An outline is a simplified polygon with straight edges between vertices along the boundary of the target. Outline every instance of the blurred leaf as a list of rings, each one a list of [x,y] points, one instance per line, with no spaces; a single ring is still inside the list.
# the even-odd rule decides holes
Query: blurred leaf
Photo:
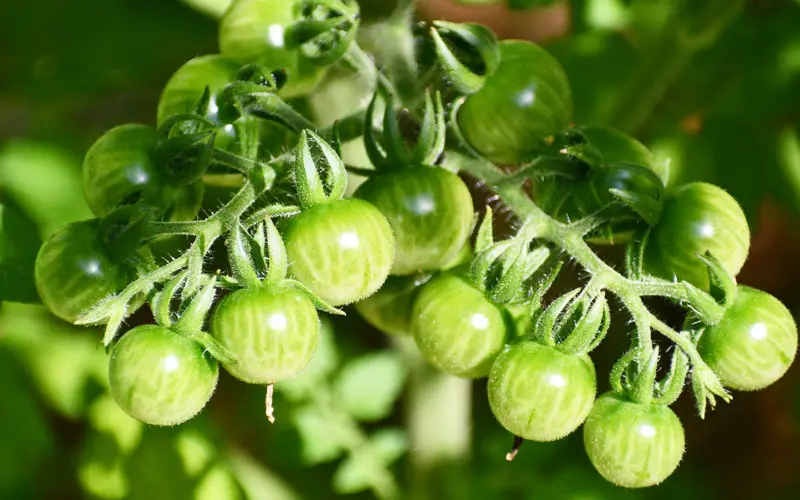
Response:
[[[183,462],[184,468],[190,476],[195,477],[201,473],[208,465],[217,453],[214,444],[194,428],[184,428],[179,433],[176,440],[176,447]]]
[[[392,406],[402,391],[408,372],[408,368],[403,359],[396,351],[382,351],[361,356],[347,363],[342,370],[334,384],[334,391],[338,403],[354,417],[360,420],[373,421],[387,417],[392,412]]]
[[[194,493],[197,484],[197,480],[188,476],[175,444],[178,430],[174,428],[148,427],[143,434],[142,440],[125,461],[125,472],[130,484],[130,491],[126,498],[133,500],[169,500],[191,498]]]
[[[226,460],[233,474],[242,487],[248,500],[299,500],[299,496],[275,474],[249,456],[239,451],[233,451],[227,454]]]
[[[128,497],[130,486],[124,468],[124,458],[120,453],[111,436],[94,432],[88,432],[85,438],[78,468],[78,479],[83,489],[91,495],[100,498],[110,500],[118,500]]]
[[[287,399],[294,401],[300,401],[308,398],[312,395],[319,384],[324,382],[335,369],[339,361],[339,355],[333,337],[333,330],[330,320],[322,315],[321,320],[319,344],[312,360],[302,373],[292,379],[276,384],[276,390],[280,391]]]
[[[222,464],[217,464],[205,474],[196,488],[194,496],[194,500],[237,500],[242,498],[239,486],[229,470]]]
[[[304,462],[310,465],[331,461],[340,457],[344,451],[348,430],[340,420],[332,419],[316,405],[310,404],[294,410],[292,419],[300,435],[302,442],[302,454]]]
[[[794,195],[794,199],[796,200],[795,207],[800,209],[800,138],[795,127],[786,127],[781,132],[779,136],[779,150],[780,164],[783,170],[784,175]]]
[[[369,444],[376,456],[380,458],[385,465],[390,465],[408,451],[409,443],[405,431],[395,428],[384,428],[375,432],[372,436]]]
[[[37,227],[19,209],[8,203],[0,204],[0,301],[25,302],[39,302],[34,280],[34,266],[38,250],[41,244]]]
[[[95,400],[88,411],[88,421],[95,430],[110,437],[122,453],[129,454],[134,450],[141,440],[144,427],[143,423],[125,413],[116,403],[110,395],[106,393]]]
[[[15,140],[5,144],[0,151],[0,185],[6,196],[14,201],[35,222],[44,237],[53,230],[64,223],[94,218],[83,197],[83,189],[81,179],[81,164],[68,154],[50,145],[23,140]]]
[[[339,493],[346,494],[356,493],[368,489],[386,489],[387,467],[404,453],[409,446],[403,432],[397,429],[384,429],[374,434],[363,446],[349,455],[339,466],[333,476],[333,489]]]
[[[99,385],[106,384],[107,361],[105,355],[96,338],[97,330],[76,327],[55,319],[43,306],[5,303],[0,314],[0,330],[4,332],[6,345],[24,360],[37,388],[49,405],[65,416],[74,419],[82,415],[86,407],[88,382],[92,380]]]
[[[36,498],[34,493],[41,484],[41,474],[46,473],[42,468],[44,462],[54,450],[53,440],[43,414],[37,406],[33,396],[27,391],[25,377],[18,369],[10,353],[4,347],[5,341],[0,337],[0,406],[0,427],[3,431],[0,447],[0,498]]]
[[[185,4],[198,11],[215,19],[220,19],[232,2],[232,0],[180,0]]]

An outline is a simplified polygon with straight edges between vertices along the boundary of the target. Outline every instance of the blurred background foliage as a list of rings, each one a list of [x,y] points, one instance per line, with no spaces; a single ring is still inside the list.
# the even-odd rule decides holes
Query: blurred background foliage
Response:
[[[514,463],[502,459],[512,440],[491,417],[482,383],[465,386],[443,379],[428,387],[421,386],[423,368],[401,341],[397,346],[353,315],[327,323],[325,341],[311,368],[298,379],[278,387],[278,422],[271,426],[264,419],[262,390],[224,378],[206,413],[181,428],[148,428],[121,413],[106,392],[106,363],[97,332],[61,323],[37,305],[2,303],[0,321],[0,498],[282,499],[351,497],[368,498],[398,490],[408,498],[658,499],[663,498],[797,498],[800,494],[800,370],[795,370],[763,393],[742,393],[701,421],[686,397],[676,406],[687,430],[688,453],[676,474],[660,487],[630,492],[604,483],[583,454],[580,432],[550,445],[526,443]],[[576,124],[603,123],[618,126],[645,141],[660,159],[670,158],[673,184],[702,179],[722,185],[743,204],[756,238],[740,282],[765,289],[798,311],[800,180],[800,4],[795,0],[668,1],[642,0],[486,1],[419,0],[420,16],[485,22],[504,37],[524,37],[542,42],[565,66],[574,90]],[[84,151],[104,130],[124,122],[154,123],[158,93],[173,71],[193,56],[216,52],[216,14],[225,8],[224,0],[140,0],[34,0],[0,3],[0,256],[25,269],[26,250],[59,224],[90,217],[80,189],[80,164]],[[448,402],[449,393],[466,390],[475,403],[422,414],[440,428],[455,427],[452,459],[421,474],[412,465],[425,455],[425,440],[402,429],[418,410],[414,396]],[[364,96],[345,80],[325,85],[325,98],[312,99],[312,107],[322,121],[344,114]],[[619,325],[597,355],[598,373],[604,373],[624,346],[625,325]],[[389,0],[361,0],[366,24],[380,23],[395,6]],[[35,293],[14,286],[23,281],[12,274],[0,276],[0,286],[14,291],[22,302]],[[370,39],[381,38],[380,28],[370,31]]]

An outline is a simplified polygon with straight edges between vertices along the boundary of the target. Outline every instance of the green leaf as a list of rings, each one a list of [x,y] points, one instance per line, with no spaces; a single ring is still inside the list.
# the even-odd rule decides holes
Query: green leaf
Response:
[[[39,227],[42,235],[46,235],[57,227],[69,222],[89,219],[93,217],[83,197],[83,188],[81,180],[81,167],[78,161],[64,152],[49,145],[23,140],[16,140],[6,144],[0,152],[0,186],[7,197],[15,202]]]
[[[399,396],[403,388],[408,372],[407,366],[399,354],[392,351],[383,351],[365,355],[355,359],[345,366],[334,383],[334,392],[339,403],[354,417],[359,420],[372,421],[379,420],[386,417],[391,413],[393,404]]]
[[[0,301],[25,302],[39,302],[34,279],[34,266],[38,250],[41,245],[37,227],[17,208],[7,203],[0,203]]]

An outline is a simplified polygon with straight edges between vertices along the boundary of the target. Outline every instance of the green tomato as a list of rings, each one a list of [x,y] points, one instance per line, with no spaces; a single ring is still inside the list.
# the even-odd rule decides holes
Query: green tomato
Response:
[[[463,181],[453,173],[436,167],[420,166],[408,168],[402,168],[374,176],[359,186],[354,195],[371,203],[388,219],[395,236],[395,257],[391,273],[395,275],[407,275],[422,271],[438,270],[453,259],[463,247],[470,235],[473,219],[473,205],[470,193]]]
[[[142,197],[147,197],[149,202],[154,202],[165,211],[165,218],[173,220],[192,220],[196,215],[202,202],[202,182],[196,182],[190,185],[180,187],[171,185],[165,181],[162,171],[152,160],[152,153],[157,140],[157,133],[152,127],[135,124],[125,124],[111,129],[99,138],[88,151],[84,159],[83,170],[84,195],[94,215],[98,217],[104,217],[121,205],[132,204]]]
[[[502,311],[462,277],[448,273],[436,277],[421,288],[413,304],[411,327],[416,343],[422,354],[433,366],[445,373],[464,378],[479,378],[487,375],[495,359],[505,345],[508,330],[507,319]]]
[[[127,332],[112,348],[109,363],[109,382],[112,397],[126,413],[148,424],[163,426],[177,425],[190,419],[199,413],[210,399],[217,384],[218,374],[217,363],[207,355],[201,345],[168,329],[154,325],[141,325]]]
[[[575,356],[532,341],[522,341],[509,347],[499,355],[491,369],[488,384],[488,396],[491,409],[500,424],[510,432],[525,439],[535,441],[552,441],[562,438],[577,429],[584,421],[592,408],[596,395],[596,377],[594,365],[588,355]]]
[[[411,334],[411,323],[413,304],[422,283],[426,282],[429,276],[390,276],[381,288],[371,296],[354,304],[355,309],[368,323],[379,330],[389,334],[402,336]]]
[[[119,292],[128,284],[130,276],[128,270],[112,261],[106,252],[98,232],[98,220],[90,220],[65,225],[48,236],[39,250],[36,260],[34,271],[37,290],[44,305],[60,318],[72,322],[101,300]]]
[[[770,385],[784,375],[794,360],[798,344],[797,327],[790,311],[778,300],[766,292],[739,285],[736,298],[720,322],[705,329],[698,344],[700,354],[718,376],[724,385],[737,390],[760,390]]]
[[[559,62],[538,45],[526,41],[506,40],[500,43],[501,62],[495,72],[488,77],[482,89],[466,98],[457,115],[458,125],[466,141],[478,152],[494,162],[502,164],[515,164],[523,162],[540,148],[543,140],[567,129],[572,118],[572,98],[568,80]]]
[[[237,363],[223,365],[228,372],[238,379],[253,384],[271,384],[285,380],[299,374],[311,361],[319,339],[319,318],[314,306],[308,298],[300,292],[289,288],[272,288],[266,286],[238,290],[225,297],[215,311],[212,321],[212,334],[238,359]]]
[[[619,486],[630,488],[646,487],[661,483],[676,469],[684,453],[685,440],[683,428],[679,419],[670,408],[665,406],[637,404],[620,395],[608,393],[599,397],[584,425],[584,443],[587,454],[592,464],[605,479]]]
[[[748,255],[750,242],[750,232],[744,213],[735,199],[722,189],[711,184],[698,182],[682,186],[671,193],[666,199],[661,218],[657,225],[652,228],[644,252],[644,267],[647,272],[666,279],[684,280],[700,288],[708,290],[709,286],[707,267],[697,256],[708,251],[721,262],[725,269],[733,275],[738,274]]]
[[[219,22],[219,45],[221,54],[244,64],[257,62],[272,70],[283,69],[287,72],[287,82],[280,92],[281,96],[287,98],[302,96],[312,91],[325,75],[325,68],[316,65],[302,56],[298,48],[289,48],[284,37],[286,29],[301,18],[304,1],[300,0],[235,0]]]
[[[658,162],[651,151],[643,144],[634,138],[612,127],[597,125],[575,127],[584,134],[590,145],[598,151],[602,159],[602,165],[610,165],[624,163],[631,163],[645,167],[655,173],[665,185],[669,177],[669,171],[665,162]]]
[[[382,286],[389,274],[394,255],[394,240],[391,228],[385,217],[374,206],[362,200],[349,198],[328,202],[308,208],[290,220],[283,235],[292,276],[307,286],[317,295],[334,306],[344,305],[361,300],[373,294]]]

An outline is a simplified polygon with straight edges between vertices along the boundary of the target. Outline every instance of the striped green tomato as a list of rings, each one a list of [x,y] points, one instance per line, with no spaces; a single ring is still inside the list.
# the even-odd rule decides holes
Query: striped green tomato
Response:
[[[422,287],[414,302],[411,327],[416,343],[422,354],[433,366],[448,374],[466,378],[479,378],[487,375],[495,359],[505,345],[508,330],[506,315],[477,289],[472,286],[463,278],[455,274],[447,273],[436,277]]]
[[[394,335],[410,335],[413,304],[422,284],[427,280],[429,276],[390,276],[382,287],[373,295],[354,304],[355,309],[372,326],[386,333]]]
[[[210,399],[216,387],[218,376],[218,364],[206,353],[201,345],[166,328],[154,325],[141,325],[127,332],[112,348],[109,363],[109,381],[111,394],[119,406],[128,414],[148,424],[163,426],[177,425],[190,419],[199,413]]]
[[[510,432],[525,439],[535,441],[552,441],[562,438],[576,430],[584,421],[592,408],[596,395],[596,376],[594,364],[586,354],[578,356],[561,352],[554,347],[546,346],[533,341],[522,341],[504,350],[497,358],[489,374],[488,393],[490,406],[499,423]]]
[[[584,425],[584,446],[591,463],[606,480],[623,487],[638,488],[659,484],[672,474],[677,467],[684,453],[685,441],[684,432],[681,422],[669,407],[657,405],[645,405],[632,402],[622,395],[607,393],[598,398]]]
[[[349,198],[316,205],[304,210],[290,220],[283,234],[291,275],[307,286],[322,299],[335,306],[348,304],[369,297],[382,286],[389,274],[394,256],[394,238],[389,223],[377,208],[365,201],[353,198]]]
[[[726,312],[722,320],[704,331],[698,345],[702,357],[720,378],[724,385],[737,390],[760,390],[770,385],[784,375],[794,360],[798,345],[797,327],[790,311],[778,300],[766,292],[739,285],[735,301]]]
[[[309,363],[316,349],[319,337],[319,320],[315,307],[307,297],[294,289],[278,287],[265,286],[238,290],[223,298],[212,317],[212,334],[238,359],[237,363],[223,364],[226,370],[239,380],[255,384],[272,384],[292,377],[300,373]]]
[[[42,301],[54,314],[67,321],[72,322],[101,300],[118,292],[128,284],[130,274],[124,267],[113,262],[106,252],[98,232],[98,220],[89,220],[69,224],[60,228],[47,237],[38,252],[34,270],[37,291]]]
[[[709,251],[719,260],[728,272],[735,276],[741,269],[748,255],[750,243],[750,232],[744,212],[734,198],[722,189],[712,184],[698,182],[684,185],[669,194],[665,202],[661,218],[651,231],[644,252],[644,267],[647,272],[662,278],[684,280],[703,289],[710,288],[707,267],[697,256]]]
[[[466,186],[458,176],[441,168],[425,166],[394,169],[387,173],[375,175],[360,186],[354,195],[371,203],[388,219],[395,236],[395,256],[391,274],[396,275],[406,275],[421,271],[437,270],[451,261],[466,243],[472,227],[473,215],[472,198]]]

